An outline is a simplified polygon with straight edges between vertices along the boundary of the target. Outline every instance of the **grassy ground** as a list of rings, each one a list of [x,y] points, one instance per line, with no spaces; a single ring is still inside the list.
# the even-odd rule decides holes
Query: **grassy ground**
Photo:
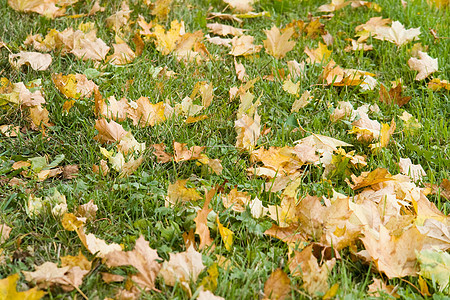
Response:
[[[168,184],[178,179],[189,178],[200,189],[225,182],[225,190],[235,187],[260,198],[264,204],[275,204],[280,200],[261,190],[264,180],[247,176],[246,169],[251,165],[247,155],[239,153],[235,146],[236,137],[234,122],[239,102],[229,102],[229,87],[241,85],[235,75],[233,59],[224,48],[207,43],[208,50],[219,59],[198,65],[180,63],[172,56],[162,56],[151,43],[147,43],[142,54],[130,64],[120,67],[107,65],[102,76],[94,80],[105,98],[112,95],[135,100],[142,96],[149,97],[152,103],[167,100],[174,104],[189,95],[198,81],[210,81],[214,87],[214,102],[206,111],[210,118],[187,126],[182,117],[174,117],[154,127],[140,128],[127,121],[121,122],[126,130],[131,130],[136,139],[147,144],[165,143],[170,148],[173,141],[206,147],[208,157],[220,159],[224,168],[221,176],[210,174],[193,162],[178,164],[158,164],[149,146],[144,162],[135,173],[124,179],[113,173],[104,177],[93,173],[92,168],[102,157],[95,136],[95,117],[91,102],[87,101],[76,104],[66,116],[61,106],[66,100],[53,85],[51,78],[52,73],[80,73],[95,66],[92,62],[52,53],[53,62],[49,70],[38,72],[26,67],[18,71],[9,66],[7,49],[1,49],[0,74],[14,83],[42,79],[51,122],[55,125],[47,130],[47,136],[28,130],[16,138],[0,137],[0,156],[4,167],[0,172],[3,179],[14,176],[7,167],[9,161],[47,155],[52,158],[59,154],[65,154],[63,165],[76,164],[80,170],[78,178],[72,180],[50,179],[43,182],[28,180],[25,187],[0,186],[0,222],[13,228],[11,236],[2,246],[7,261],[0,265],[0,278],[21,271],[34,270],[34,266],[64,255],[75,255],[80,248],[87,254],[75,233],[63,230],[60,221],[49,214],[30,219],[24,211],[30,193],[43,197],[52,194],[54,188],[66,196],[70,211],[92,199],[98,206],[97,220],[89,225],[89,232],[109,242],[115,242],[131,249],[141,233],[162,258],[167,259],[170,253],[184,250],[183,233],[195,228],[195,209],[181,206],[163,207]],[[365,70],[376,74],[379,81],[385,83],[401,78],[411,101],[403,108],[378,102],[378,90],[363,92],[357,87],[320,87],[314,91],[315,101],[296,113],[289,112],[295,98],[283,91],[279,81],[260,80],[255,84],[254,95],[262,94],[259,112],[263,124],[271,129],[271,133],[262,137],[258,144],[266,146],[292,146],[293,142],[306,136],[301,130],[293,131],[296,121],[306,130],[355,144],[356,153],[368,155],[366,171],[381,167],[396,175],[399,171],[397,163],[400,157],[409,157],[416,164],[421,164],[427,173],[427,181],[436,184],[449,177],[450,157],[449,139],[450,105],[448,92],[433,92],[426,87],[426,81],[414,81],[415,73],[406,65],[413,42],[400,48],[393,44],[373,39],[374,51],[368,52],[344,53],[345,39],[354,37],[354,28],[376,15],[400,21],[406,28],[421,27],[420,43],[428,46],[429,56],[439,58],[439,72],[434,76],[450,80],[450,44],[446,38],[436,42],[427,29],[433,28],[442,36],[449,36],[450,15],[447,10],[434,10],[423,1],[410,1],[404,10],[399,0],[377,0],[382,9],[381,13],[365,8],[339,10],[331,20],[324,20],[325,27],[334,38],[332,57],[342,67]],[[288,248],[284,243],[262,234],[272,223],[269,218],[254,220],[248,212],[240,214],[224,210],[218,197],[212,201],[213,211],[220,212],[221,222],[236,233],[232,252],[226,251],[216,231],[216,253],[228,257],[235,267],[228,271],[221,269],[215,294],[230,299],[253,299],[262,296],[265,282],[273,269],[286,265]],[[395,141],[376,155],[347,132],[349,125],[341,122],[331,123],[329,118],[331,106],[335,107],[338,101],[350,101],[355,106],[378,103],[380,110],[375,119],[385,124],[406,110],[424,126],[417,135],[405,135],[399,127],[394,136]],[[105,19],[120,8],[120,1],[103,2],[106,10],[93,16],[78,19],[62,18],[51,20],[37,15],[16,12],[1,0],[0,22],[4,27],[0,37],[14,53],[18,52],[29,32],[45,34],[52,28],[60,30],[88,21],[95,22],[99,36],[109,45],[114,39],[114,33],[105,26]],[[281,28],[294,19],[307,20],[308,12],[318,16],[317,7],[325,1],[276,1],[262,0],[255,5],[256,11],[269,11],[271,16],[246,20],[242,26],[251,35],[255,36],[255,44],[261,44],[265,37],[263,30],[276,25]],[[338,297],[344,299],[367,298],[366,289],[372,278],[372,268],[345,255],[345,249],[329,279],[330,284],[339,283]],[[250,78],[267,75],[274,69],[286,68],[286,61],[295,59],[299,62],[307,58],[303,47],[317,47],[317,40],[299,38],[295,47],[284,59],[277,60],[263,51],[254,59],[238,59],[246,68]],[[175,19],[184,20],[188,33],[201,29],[207,33],[205,16],[210,6],[217,12],[226,7],[221,1],[174,1],[167,23]],[[91,300],[114,296],[114,285],[102,283],[100,272],[107,271],[105,266],[99,264],[88,276],[80,288]],[[320,169],[316,168],[306,174],[300,192],[321,195],[329,188],[322,182]],[[145,294],[142,298],[172,298],[183,299],[187,297],[180,287],[168,287],[159,279],[157,287],[162,291]],[[19,109],[2,109],[0,123],[28,127]],[[179,75],[166,81],[162,90],[157,87],[158,80],[149,75],[151,67],[167,67]],[[301,80],[300,93],[315,85],[323,66],[307,66],[306,76]],[[398,286],[397,293],[407,299],[422,299],[421,295],[410,285],[395,278],[388,283]],[[131,19],[135,20],[140,14],[150,21],[149,9],[139,1],[130,1]],[[333,178],[332,185],[337,191],[352,195],[343,178]],[[75,298],[78,292],[64,293],[57,289],[48,292],[49,299]],[[68,9],[69,14],[86,13],[93,3],[86,1]],[[430,196],[440,210],[448,215],[450,204],[437,196]],[[297,287],[292,292],[292,299],[308,297]],[[212,264],[215,257],[204,254],[205,265]],[[293,278],[294,287],[302,280]],[[417,278],[410,279],[417,287]],[[125,38],[131,40],[133,32]]]

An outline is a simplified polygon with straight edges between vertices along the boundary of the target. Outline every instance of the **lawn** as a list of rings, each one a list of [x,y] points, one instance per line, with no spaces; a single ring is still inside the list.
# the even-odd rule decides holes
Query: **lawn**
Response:
[[[447,299],[450,294],[450,217],[450,123],[450,60],[450,13],[444,2],[441,7],[419,0],[334,1],[260,0],[245,8],[246,1],[203,0],[111,1],[59,1],[53,12],[30,1],[0,0],[0,55],[0,299],[40,299],[138,299],[213,299],[213,295],[227,299],[392,299]]]

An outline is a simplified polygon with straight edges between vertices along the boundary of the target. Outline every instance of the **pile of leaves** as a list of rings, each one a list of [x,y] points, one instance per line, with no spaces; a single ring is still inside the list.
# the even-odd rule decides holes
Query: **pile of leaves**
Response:
[[[251,224],[253,234],[271,246],[283,248],[285,261],[272,263],[278,267],[268,270],[259,295],[270,300],[305,295],[326,299],[345,294],[339,283],[329,279],[348,260],[367,268],[368,295],[398,297],[399,287],[408,285],[423,296],[450,294],[450,218],[431,200],[450,201],[450,182],[443,175],[438,185],[430,180],[432,171],[412,162],[410,157],[399,157],[394,169],[376,166],[393,149],[402,149],[400,136],[417,137],[423,129],[418,113],[409,108],[413,93],[404,86],[420,85],[423,90],[448,96],[449,84],[440,68],[440,59],[429,54],[435,44],[425,44],[423,28],[407,28],[399,21],[382,17],[386,8],[375,2],[335,0],[319,6],[304,19],[296,19],[278,26],[273,25],[271,12],[262,9],[264,5],[252,0],[226,0],[213,2],[201,30],[187,30],[194,27],[175,16],[181,2],[168,0],[138,1],[132,5],[146,8],[147,15],[135,15],[126,0],[100,24],[96,21],[110,3],[78,3],[74,1],[8,1],[8,10],[14,10],[16,15],[58,23],[59,30],[48,27],[19,41],[0,41],[1,52],[9,57],[0,82],[1,135],[9,141],[38,137],[44,144],[70,128],[57,122],[62,119],[76,121],[83,114],[95,136],[86,131],[94,159],[89,166],[65,158],[71,153],[16,153],[14,148],[2,149],[0,180],[6,191],[1,193],[3,207],[7,207],[16,190],[24,195],[24,205],[15,208],[30,224],[49,219],[70,238],[70,246],[54,240],[55,248],[65,247],[73,254],[36,260],[33,265],[14,265],[23,256],[33,256],[34,249],[20,250],[22,240],[28,235],[14,231],[14,220],[5,215],[0,218],[0,265],[6,266],[0,282],[1,299],[40,299],[47,294],[77,293],[86,299],[91,298],[90,291],[83,286],[92,278],[104,282],[109,294],[117,299],[136,299],[145,294],[162,295],[173,289],[180,289],[184,297],[203,299],[222,299],[228,295],[220,285],[219,274],[234,274],[238,262],[232,260],[236,243],[251,243],[238,228]],[[119,244],[98,229],[98,223],[114,222],[103,216],[118,213],[123,207],[92,201],[75,206],[74,195],[55,187],[59,181],[75,186],[78,179],[114,181],[116,191],[125,182],[140,185],[136,176],[152,169],[164,172],[172,168],[179,171],[176,177],[162,175],[166,180],[157,183],[163,190],[164,197],[156,197],[157,212],[167,211],[180,217],[166,227],[136,219],[134,227],[157,227],[161,234],[156,243],[149,232],[134,233],[133,242]],[[199,78],[191,90],[184,89],[162,100],[150,93],[131,99],[126,95],[134,79],[113,88],[106,80],[112,71],[150,62],[160,65],[159,60],[170,61],[168,65],[151,67],[147,77],[161,94],[171,80],[184,80],[178,69],[192,70],[191,77]],[[147,137],[167,126],[177,132],[177,124],[190,135],[199,125],[221,118],[215,112],[224,106],[233,107],[228,134],[235,143],[223,145],[235,152],[216,152],[214,139],[204,145],[165,138],[166,143]],[[413,79],[401,78],[389,83],[375,70],[359,70],[339,59],[337,52],[369,57],[387,44],[398,52],[407,51],[409,58],[403,62]],[[314,114],[324,91],[356,90],[357,101],[346,99],[326,102],[326,113],[330,127],[344,129],[345,141],[304,126],[299,115]],[[260,82],[267,83],[290,101],[284,115],[290,118],[281,127],[302,138],[281,142],[280,133],[267,103],[278,100],[265,98]],[[331,35],[327,23],[351,10],[370,11],[374,16],[354,28],[354,36],[346,38]],[[213,68],[225,60],[234,72],[232,87],[202,75],[204,68]],[[277,67],[254,69],[254,62],[264,57]],[[60,62],[75,61],[81,72],[56,67]],[[428,10],[447,9],[448,1],[430,1]],[[250,24],[263,20],[271,25],[256,33]],[[182,232],[183,243],[173,244],[173,228]],[[231,174],[231,165],[242,165],[242,175]],[[296,51],[307,56],[299,62],[289,55]],[[399,116],[382,113],[402,107],[403,113]],[[102,39],[98,31],[105,26],[110,40]],[[447,41],[432,29],[435,43]],[[62,26],[78,19],[83,20],[76,26]],[[157,194],[157,188],[149,187],[146,195]],[[365,95],[375,95],[376,101],[366,101]],[[403,9],[409,9],[412,3],[402,1]],[[56,93],[62,102],[48,96]],[[306,88],[307,79],[316,82]],[[41,187],[51,191],[42,195]],[[246,180],[259,183],[245,185]]]

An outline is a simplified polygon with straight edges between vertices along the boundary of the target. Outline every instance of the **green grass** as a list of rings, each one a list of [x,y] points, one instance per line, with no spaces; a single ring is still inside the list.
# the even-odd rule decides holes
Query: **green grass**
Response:
[[[189,95],[198,81],[210,81],[214,87],[214,102],[205,112],[210,118],[187,126],[182,117],[173,117],[154,127],[140,128],[127,121],[121,123],[126,130],[130,130],[139,142],[145,142],[148,147],[144,162],[135,173],[124,179],[113,172],[105,177],[92,173],[92,166],[102,159],[98,143],[93,138],[97,133],[94,127],[96,118],[90,101],[80,101],[64,116],[62,106],[65,100],[50,80],[53,73],[80,73],[95,66],[93,62],[84,62],[71,55],[64,56],[52,51],[53,63],[47,71],[33,71],[30,67],[14,70],[8,62],[8,50],[1,48],[0,74],[12,82],[25,82],[41,78],[52,126],[44,137],[41,133],[27,130],[17,138],[0,137],[0,158],[5,168],[0,171],[1,182],[14,176],[8,167],[9,161],[48,155],[51,159],[60,153],[65,155],[64,165],[77,164],[81,174],[74,180],[50,179],[43,182],[28,180],[25,187],[11,187],[6,184],[0,185],[0,224],[7,224],[13,228],[10,239],[0,245],[7,260],[0,264],[0,278],[22,271],[29,271],[46,261],[58,262],[58,257],[77,254],[79,250],[92,259],[74,232],[65,231],[60,222],[47,212],[36,218],[29,218],[25,212],[28,194],[44,197],[52,194],[54,187],[67,197],[69,212],[92,199],[98,206],[97,220],[87,225],[87,231],[108,242],[120,243],[130,250],[141,233],[163,259],[169,259],[169,254],[184,251],[183,233],[195,228],[196,206],[201,208],[203,201],[191,206],[163,207],[168,185],[179,179],[191,178],[192,185],[201,190],[225,183],[226,192],[235,187],[261,199],[266,204],[279,204],[278,197],[264,191],[264,179],[247,176],[246,169],[251,166],[248,155],[239,153],[235,146],[236,137],[234,122],[239,102],[229,102],[229,87],[241,85],[235,75],[233,59],[225,48],[205,43],[211,54],[220,58],[197,65],[178,63],[174,57],[161,55],[151,42],[147,42],[143,54],[128,65],[121,67],[105,64],[105,75],[94,79],[104,97],[112,96],[134,100],[146,95],[153,103],[167,101],[173,105]],[[336,12],[334,18],[322,21],[334,40],[331,57],[344,68],[359,69],[375,73],[378,81],[386,84],[401,77],[406,88],[404,94],[413,98],[404,108],[378,103],[378,90],[363,92],[357,87],[317,87],[313,92],[315,101],[293,115],[290,109],[295,98],[282,90],[280,81],[258,80],[253,90],[256,97],[261,95],[261,124],[271,128],[271,133],[260,138],[259,146],[292,146],[293,142],[306,136],[301,130],[293,131],[292,120],[299,123],[304,129],[318,134],[327,135],[355,145],[356,154],[368,155],[367,172],[381,166],[396,175],[399,171],[397,164],[400,157],[408,157],[426,170],[428,183],[437,184],[449,177],[450,159],[450,101],[448,91],[434,92],[426,88],[426,81],[414,81],[415,73],[406,66],[413,43],[398,47],[391,43],[373,39],[374,51],[362,53],[347,53],[342,50],[347,44],[345,38],[354,38],[354,28],[376,15],[400,21],[406,28],[421,27],[420,43],[429,47],[429,56],[439,58],[439,71],[432,76],[450,80],[449,39],[434,40],[428,29],[433,28],[443,37],[450,36],[450,11],[430,8],[425,1],[411,1],[405,10],[397,0],[376,0],[383,9],[381,13],[363,7],[354,9],[349,6]],[[230,299],[259,299],[263,294],[264,284],[273,270],[280,267],[287,271],[288,248],[284,243],[262,234],[272,223],[268,217],[256,220],[247,212],[241,214],[225,210],[219,197],[214,197],[210,207],[219,214],[222,223],[236,233],[232,252],[226,251],[216,229],[212,229],[216,247],[214,254],[220,254],[230,259],[234,268],[227,271],[221,268],[215,294]],[[363,104],[378,104],[380,111],[373,118],[385,123],[408,110],[423,126],[418,135],[403,134],[400,120],[393,141],[377,155],[372,155],[368,148],[346,132],[352,127],[342,122],[330,123],[331,106],[336,107],[338,101],[351,101],[355,108]],[[0,36],[12,52],[17,53],[29,32],[45,34],[52,28],[60,30],[86,22],[95,22],[98,36],[110,46],[114,41],[114,33],[105,26],[105,19],[120,8],[120,1],[104,1],[105,11],[90,17],[47,19],[36,14],[19,13],[9,7],[6,0],[0,0],[0,23],[6,27]],[[317,17],[317,7],[326,1],[276,1],[262,0],[255,4],[255,11],[268,11],[272,17],[245,20],[242,25],[259,45],[265,38],[264,30],[276,25],[281,28],[294,19],[307,20],[309,11]],[[367,288],[375,274],[374,267],[355,260],[343,249],[342,260],[338,261],[329,278],[329,284],[339,283],[338,299],[368,299]],[[205,153],[211,158],[221,159],[224,168],[221,176],[211,174],[193,162],[158,164],[152,152],[150,144],[165,143],[172,152],[172,141],[207,147]],[[319,40],[299,38],[295,47],[284,59],[276,60],[263,49],[255,59],[237,58],[246,68],[250,78],[267,75],[279,68],[287,69],[286,61],[295,59],[299,62],[308,58],[303,51],[305,46],[316,48]],[[201,29],[207,32],[205,15],[211,5],[214,11],[222,11],[226,6],[221,0],[174,1],[166,26],[174,19],[185,21],[187,33]],[[109,271],[105,265],[98,264],[85,279],[80,288],[90,299],[113,297],[117,284],[104,284],[99,273]],[[301,187],[301,194],[325,195],[330,187],[322,182],[320,168],[310,168]],[[159,278],[156,287],[162,291],[144,294],[142,299],[188,299],[181,286],[169,287]],[[3,107],[0,113],[0,125],[12,124],[27,128],[26,114],[15,107]],[[300,94],[317,84],[323,66],[308,66],[300,85]],[[178,73],[177,77],[163,80],[164,90],[157,89],[158,80],[150,76],[150,66],[168,68]],[[405,299],[422,299],[421,295],[409,284],[397,279],[388,282],[398,286],[398,294]],[[130,1],[131,20],[136,20],[141,13],[150,22],[150,10],[140,1]],[[48,290],[47,299],[81,298],[77,291],[66,293],[59,289]],[[292,277],[292,299],[308,298],[300,288],[302,279]],[[353,193],[341,176],[332,180],[333,189],[348,194]],[[87,13],[93,0],[68,8],[68,14]],[[450,206],[442,197],[430,196],[441,211],[448,214]],[[203,257],[205,265],[210,266],[215,258],[205,252]],[[430,291],[435,292],[433,299],[445,299],[429,281]],[[129,42],[139,26],[131,24],[132,31],[123,38]],[[126,81],[130,78],[134,82],[125,90]],[[408,278],[416,287],[418,278]],[[236,22],[220,22],[240,27]]]

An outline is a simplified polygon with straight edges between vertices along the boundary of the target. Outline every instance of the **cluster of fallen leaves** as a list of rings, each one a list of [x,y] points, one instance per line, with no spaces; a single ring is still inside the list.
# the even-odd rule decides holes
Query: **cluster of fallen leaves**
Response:
[[[168,185],[165,206],[191,205],[196,208],[195,230],[184,234],[186,251],[170,255],[170,260],[164,261],[142,236],[137,239],[133,250],[124,251],[124,246],[107,242],[86,231],[86,224],[95,220],[98,208],[92,201],[80,206],[72,214],[68,210],[65,196],[58,191],[43,199],[30,194],[25,212],[32,218],[50,211],[66,230],[76,232],[81,243],[90,254],[91,261],[79,251],[77,256],[67,256],[35,266],[35,271],[23,271],[24,279],[37,287],[23,292],[16,291],[18,273],[0,280],[0,294],[13,299],[39,299],[44,296],[43,290],[57,286],[66,291],[76,290],[87,299],[80,287],[95,265],[104,264],[110,272],[102,273],[103,282],[126,282],[116,293],[117,299],[136,299],[145,291],[158,291],[157,277],[171,287],[179,284],[190,298],[196,293],[198,299],[222,299],[212,294],[217,286],[218,268],[227,270],[226,257],[216,254],[217,262],[206,270],[201,254],[212,255],[216,246],[213,230],[228,251],[232,251],[235,233],[221,223],[219,215],[227,211],[241,213],[249,210],[254,219],[270,218],[274,224],[264,234],[285,242],[289,249],[287,267],[290,277],[281,269],[274,270],[264,285],[265,298],[283,299],[291,293],[291,278],[300,277],[302,287],[308,294],[328,299],[337,294],[339,284],[329,287],[328,276],[340,258],[340,250],[347,249],[355,259],[371,264],[389,279],[418,275],[421,295],[429,295],[426,278],[436,282],[441,292],[448,293],[450,265],[450,220],[426,196],[438,193],[446,199],[450,198],[450,183],[445,179],[440,186],[422,185],[427,175],[420,165],[414,165],[409,158],[399,158],[400,175],[381,168],[360,173],[367,165],[366,156],[345,150],[354,146],[331,137],[311,132],[292,146],[262,147],[260,138],[270,132],[270,128],[262,127],[258,109],[263,103],[254,94],[257,80],[281,81],[282,90],[296,98],[290,111],[297,112],[314,100],[314,91],[305,90],[300,97],[300,81],[310,65],[320,64],[324,69],[318,79],[320,86],[358,86],[363,90],[379,90],[379,103],[405,106],[412,98],[403,95],[402,79],[389,83],[390,89],[378,81],[373,73],[339,66],[333,59],[332,47],[334,39],[321,22],[334,16],[333,12],[350,5],[355,10],[364,7],[379,12],[383,9],[374,2],[335,0],[317,9],[330,14],[292,22],[281,28],[273,27],[264,31],[266,38],[261,46],[243,29],[215,22],[205,25],[211,35],[204,35],[203,31],[186,32],[184,21],[173,20],[168,28],[157,22],[166,19],[171,7],[171,0],[159,0],[148,4],[155,19],[148,23],[142,15],[136,20],[130,20],[131,11],[127,3],[123,1],[120,10],[106,19],[106,24],[115,34],[112,54],[108,55],[111,48],[98,36],[94,23],[81,23],[76,29],[69,27],[61,31],[51,29],[45,36],[29,34],[23,45],[38,52],[22,51],[8,54],[12,68],[21,69],[25,64],[37,71],[47,70],[51,64],[53,51],[85,61],[95,61],[95,69],[87,69],[84,74],[52,74],[53,85],[66,99],[62,109],[68,114],[77,103],[85,101],[92,106],[96,116],[95,129],[99,132],[94,138],[99,144],[99,163],[92,166],[93,172],[106,176],[113,170],[122,178],[133,173],[142,165],[147,144],[138,140],[119,123],[129,120],[134,126],[153,127],[175,116],[184,118],[187,125],[210,117],[206,114],[214,99],[214,88],[211,82],[198,82],[191,94],[174,104],[167,102],[154,103],[144,96],[136,100],[102,96],[102,91],[92,79],[101,75],[106,64],[127,65],[142,53],[145,43],[153,43],[160,55],[171,55],[179,61],[196,64],[219,59],[208,52],[208,43],[223,47],[233,59],[237,78],[243,84],[229,89],[230,101],[239,101],[235,124],[237,149],[249,157],[248,175],[262,178],[266,181],[265,190],[279,200],[279,204],[266,206],[260,199],[236,188],[225,192],[223,187],[213,188],[202,194],[185,178]],[[28,129],[40,131],[44,137],[52,126],[40,80],[14,83],[1,77],[0,106],[14,106],[27,116],[28,126],[1,125],[0,132],[12,139]],[[330,115],[331,122],[350,122],[356,140],[366,144],[374,155],[394,141],[398,122],[381,123],[370,116],[380,112],[377,105],[363,105],[355,109],[350,102],[340,101]],[[420,40],[420,28],[407,29],[398,21],[374,17],[355,28],[355,36],[344,51],[371,51],[375,47],[366,43],[370,37],[402,46]],[[169,152],[164,144],[149,145],[158,163],[194,161],[219,177],[224,169],[220,160],[208,157],[203,146],[192,146],[174,140]],[[11,162],[10,169],[23,177],[41,181],[63,174],[64,179],[72,179],[78,172],[77,165],[57,167],[65,159],[62,154],[49,161],[49,157],[37,157]],[[243,63],[264,50],[275,59],[282,61],[302,37],[317,41],[317,49],[305,47],[306,61],[286,61],[287,70],[281,69],[251,80]],[[324,181],[344,174],[355,195],[349,196],[334,191],[327,197],[297,194],[304,175],[314,168],[320,169]],[[66,8],[78,1],[9,1],[9,6],[20,12],[37,13],[52,18],[65,16]],[[242,24],[243,20],[268,16],[268,12],[253,12],[252,0],[224,0],[231,13],[209,13],[208,19],[229,20]],[[421,43],[416,43],[407,64],[416,74],[415,80],[422,81],[438,70],[438,59],[430,57]],[[405,111],[399,118],[403,133],[414,135],[422,126],[414,116]],[[368,292],[375,296],[385,293],[395,297],[395,288],[375,276]],[[427,84],[433,90],[450,89],[448,81],[433,77]],[[166,68],[156,68],[153,75],[161,80],[178,75]],[[9,239],[12,228],[0,223],[0,244]],[[133,21],[140,26],[131,43],[124,40],[124,33],[130,33]],[[97,1],[85,15],[69,16],[75,18],[93,15],[104,10]],[[216,212],[209,207],[215,196],[225,210]],[[116,269],[127,266],[134,267],[126,276],[117,274]],[[15,177],[8,181],[10,185],[24,184],[22,179]],[[439,7],[446,5],[443,1],[429,1]],[[215,216],[214,229],[210,228],[210,216]]]

